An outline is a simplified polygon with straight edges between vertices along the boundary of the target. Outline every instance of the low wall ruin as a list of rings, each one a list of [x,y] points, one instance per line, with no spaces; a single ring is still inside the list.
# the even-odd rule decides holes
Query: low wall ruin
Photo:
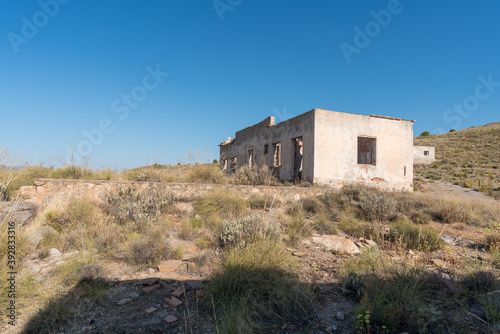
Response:
[[[149,188],[154,188],[171,191],[178,197],[185,201],[189,201],[210,191],[219,190],[230,190],[240,193],[244,198],[254,194],[261,195],[269,195],[274,196],[277,201],[297,200],[301,198],[315,196],[332,189],[327,188],[313,187],[277,186],[256,186],[224,184],[205,184],[183,183],[149,182],[121,181],[87,180],[45,179],[39,179],[34,181],[33,185],[21,187],[20,191],[20,195],[23,200],[42,206],[47,204],[53,200],[60,199],[64,200],[74,197],[87,197],[98,202],[102,202],[108,195],[122,188],[131,186],[141,190]]]

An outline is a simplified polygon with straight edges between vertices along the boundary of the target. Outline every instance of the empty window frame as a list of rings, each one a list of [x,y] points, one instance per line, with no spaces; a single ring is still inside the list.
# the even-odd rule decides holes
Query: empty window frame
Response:
[[[424,151],[424,155],[427,156],[429,155],[429,151],[425,150],[427,151]]]
[[[253,167],[254,161],[254,151],[255,150],[252,149],[248,150],[248,165],[251,169]]]
[[[280,167],[281,165],[281,143],[279,142],[273,144],[274,158],[274,167]]]
[[[231,158],[230,167],[230,172],[236,172],[237,163],[237,159],[238,158],[235,157]]]
[[[375,165],[376,163],[376,139],[374,138],[358,137],[358,164]]]
[[[270,145],[266,144],[264,146],[264,154],[267,154],[269,150],[269,146]]]

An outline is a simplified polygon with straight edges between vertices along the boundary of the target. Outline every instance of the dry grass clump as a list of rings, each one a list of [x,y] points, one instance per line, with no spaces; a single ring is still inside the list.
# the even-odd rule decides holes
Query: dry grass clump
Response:
[[[279,184],[276,178],[274,178],[268,167],[264,165],[260,167],[254,167],[244,166],[239,169],[234,176],[232,183],[239,185],[271,185]]]
[[[281,228],[279,223],[271,219],[265,218],[261,215],[251,214],[238,219],[233,219],[225,220],[222,224],[218,238],[219,245],[224,248],[229,247],[243,247],[249,244],[262,240],[268,239],[279,243],[281,240]]]
[[[401,243],[405,247],[413,250],[432,251],[442,247],[443,243],[437,232],[429,227],[422,227],[422,225],[417,225],[408,220],[399,220],[391,224],[391,237],[395,240]]]
[[[125,255],[127,262],[140,268],[155,267],[163,260],[168,258],[171,250],[169,249],[166,237],[160,230],[153,231],[143,234],[132,234],[128,239],[125,246],[126,250],[126,254]]]
[[[154,188],[148,188],[141,190],[134,186],[127,186],[119,189],[119,190],[108,195],[105,202],[102,206],[103,211],[108,215],[114,218],[115,222],[122,224],[128,221],[138,222],[145,220],[156,220],[160,216],[168,212],[177,200],[176,196],[171,192],[167,190]]]
[[[389,259],[385,258],[381,251],[372,249],[364,252],[358,257],[350,260],[343,267],[343,277],[342,284],[345,289],[360,302],[356,312],[357,329],[364,333],[388,333],[411,332],[426,333],[438,328],[443,325],[444,315],[443,311],[444,305],[448,300],[440,300],[436,294],[437,290],[446,289],[439,280],[433,279],[430,273],[419,267],[409,267],[393,264]]]
[[[63,209],[55,210],[51,210],[44,212],[46,225],[53,227],[56,231],[61,232],[63,229],[68,230],[75,228],[77,224],[91,225],[94,221],[98,219],[98,209],[95,203],[86,198],[75,198],[70,200],[68,204]]]
[[[247,246],[247,247],[231,249],[224,258],[222,264],[213,274],[206,289],[210,295],[209,303],[214,306],[220,328],[222,333],[242,333],[265,332],[270,329],[269,325],[277,321],[281,323],[304,321],[308,318],[312,309],[308,291],[299,281],[297,274],[290,257],[281,244],[271,240],[264,240]]]
[[[215,191],[209,192],[202,196],[194,200],[193,205],[196,213],[200,215],[204,220],[215,226],[221,226],[223,219],[234,219],[242,216],[248,211],[248,202],[241,198],[241,197],[237,192],[217,190]]]
[[[195,183],[212,183],[217,184],[226,183],[226,179],[225,175],[216,164],[196,164],[188,171],[185,180],[186,182]]]

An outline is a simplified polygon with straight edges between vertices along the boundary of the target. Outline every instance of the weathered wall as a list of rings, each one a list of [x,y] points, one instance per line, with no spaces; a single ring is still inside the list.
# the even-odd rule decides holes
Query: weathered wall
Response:
[[[413,157],[415,165],[416,164],[429,164],[435,161],[435,147],[427,146],[413,146],[413,150],[414,154]],[[425,152],[429,152],[426,156]]]
[[[313,170],[314,145],[313,141],[314,133],[314,110],[313,110],[277,124],[274,124],[274,117],[270,117],[259,123],[237,132],[234,140],[231,144],[221,145],[220,156],[220,162],[227,158],[229,170],[230,158],[237,157],[237,169],[248,164],[248,150],[254,150],[254,161],[257,166],[264,164],[270,167],[277,176],[283,180],[290,180],[294,178],[293,171],[293,159],[294,155],[293,138],[303,137],[303,166],[302,175],[304,180],[312,180],[314,171]],[[281,167],[274,168],[274,156],[273,143],[281,142]],[[264,153],[264,148],[267,143],[268,147],[268,153]]]
[[[339,187],[346,183],[359,182],[382,189],[393,190],[404,190],[413,191],[413,121],[399,120],[385,118],[336,112],[322,109],[315,109],[315,121],[316,125],[314,139],[315,144],[314,151],[314,183]],[[376,139],[376,165],[358,164],[357,155],[358,148],[357,143],[358,137],[368,137]]]
[[[279,201],[296,200],[301,198],[320,194],[328,190],[328,188],[308,187],[261,186],[252,186],[221,184],[199,184],[177,183],[151,182],[125,182],[93,180],[63,180],[39,179],[34,181],[33,186],[26,186],[21,188],[20,193],[24,200],[39,205],[44,205],[53,200],[63,199],[64,200],[73,197],[88,197],[99,202],[104,200],[108,194],[124,187],[133,186],[140,190],[148,188],[168,189],[184,200],[190,200],[207,192],[217,190],[233,190],[245,197],[255,194],[275,196],[275,200]]]

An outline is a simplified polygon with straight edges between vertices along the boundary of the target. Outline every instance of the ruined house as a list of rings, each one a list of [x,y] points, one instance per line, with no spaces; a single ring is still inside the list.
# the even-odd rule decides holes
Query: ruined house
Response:
[[[246,164],[251,167],[267,166],[277,178],[288,181],[303,180],[316,184],[337,187],[350,183],[361,183],[383,189],[413,191],[413,121],[403,119],[373,115],[369,116],[338,112],[317,108],[277,124],[273,115],[259,123],[236,132],[235,137],[227,140],[220,144],[220,167],[228,173],[233,173]]]

